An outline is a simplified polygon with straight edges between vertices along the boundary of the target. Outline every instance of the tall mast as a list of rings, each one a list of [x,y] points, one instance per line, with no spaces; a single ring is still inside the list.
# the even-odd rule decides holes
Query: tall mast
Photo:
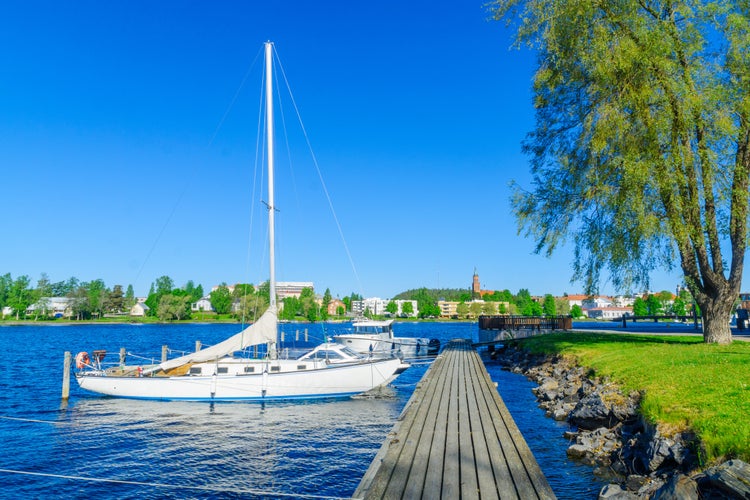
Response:
[[[275,209],[274,186],[274,155],[273,100],[272,73],[272,42],[268,41],[265,44],[265,64],[266,78],[265,87],[266,109],[267,143],[268,167],[268,186],[269,238],[269,264],[270,268],[269,283],[269,307],[276,311],[276,291],[275,268]]]

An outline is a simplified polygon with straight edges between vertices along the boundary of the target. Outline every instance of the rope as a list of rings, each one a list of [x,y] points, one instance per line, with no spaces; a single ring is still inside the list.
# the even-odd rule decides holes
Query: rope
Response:
[[[66,422],[35,419],[22,418],[18,417],[0,416],[0,419],[28,422],[40,423],[44,423],[48,424],[57,425],[67,424]]]
[[[0,469],[0,473],[24,475],[40,477],[45,477],[93,482],[122,484],[163,488],[217,492],[239,493],[266,496],[318,499],[343,500],[349,497],[336,497],[295,493],[285,493],[252,489],[224,488],[218,488],[206,486],[192,486],[157,483],[151,483],[138,481],[97,478],[36,472],[23,471],[7,469]]]

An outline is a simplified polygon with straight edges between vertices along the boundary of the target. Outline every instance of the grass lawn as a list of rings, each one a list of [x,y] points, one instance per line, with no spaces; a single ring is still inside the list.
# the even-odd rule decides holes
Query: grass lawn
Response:
[[[737,341],[725,346],[704,344],[700,337],[657,336],[628,334],[574,333],[555,333],[523,340],[522,345],[533,353],[558,354],[575,359],[579,365],[592,369],[597,376],[606,377],[616,382],[627,392],[634,390],[642,391],[644,395],[641,405],[642,414],[667,434],[671,431],[693,430],[703,443],[706,462],[735,457],[750,462],[750,343]]]

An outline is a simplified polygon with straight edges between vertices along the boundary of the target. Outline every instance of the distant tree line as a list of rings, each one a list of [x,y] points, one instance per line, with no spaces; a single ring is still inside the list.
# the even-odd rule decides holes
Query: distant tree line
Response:
[[[474,302],[475,297],[471,291],[466,289],[437,289],[419,288],[405,291],[395,296],[394,299],[409,300],[416,300],[418,304],[418,314],[419,318],[438,317],[441,312],[437,302],[442,301],[459,302],[457,313],[460,318],[469,318],[476,317],[482,314],[509,314],[529,316],[552,316],[571,313],[568,301],[557,299],[550,294],[546,294],[541,302],[534,300],[527,289],[520,289],[515,295],[506,289],[483,294],[480,298],[486,303]]]
[[[26,275],[13,278],[10,273],[0,276],[0,310],[9,309],[16,320],[25,319],[45,319],[52,313],[46,301],[52,297],[65,297],[69,299],[68,312],[70,319],[89,319],[111,313],[118,313],[131,307],[135,302],[132,284],[124,292],[122,285],[115,285],[111,288],[107,287],[103,280],[81,281],[74,277],[64,281],[52,282],[46,273],[42,273],[34,288],[31,283],[31,279]],[[31,313],[31,318],[27,318],[27,312],[32,305],[36,305]]]

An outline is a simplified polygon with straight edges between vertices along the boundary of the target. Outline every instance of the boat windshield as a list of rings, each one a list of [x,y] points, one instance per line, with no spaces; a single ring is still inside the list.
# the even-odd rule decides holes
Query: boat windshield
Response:
[[[363,334],[377,334],[386,333],[390,331],[390,326],[363,325],[355,325],[355,332]]]
[[[352,359],[360,359],[361,357],[358,353],[349,347],[341,346],[335,346],[335,348],[320,348],[302,355],[297,359],[327,359],[331,361],[340,361]]]

